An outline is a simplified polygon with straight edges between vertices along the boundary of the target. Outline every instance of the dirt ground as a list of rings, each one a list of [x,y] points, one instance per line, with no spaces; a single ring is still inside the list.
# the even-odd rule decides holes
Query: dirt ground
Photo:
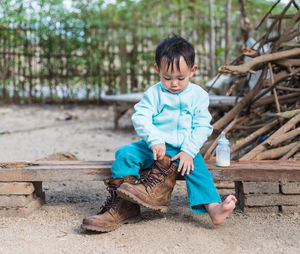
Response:
[[[146,209],[142,209],[143,220],[136,224],[125,225],[113,232],[100,234],[96,233],[86,233],[79,227],[84,216],[95,214],[107,195],[103,182],[44,182],[43,186],[46,193],[46,204],[25,218],[5,217],[0,217],[0,254],[17,253],[101,253],[212,253],[216,254],[237,253],[300,253],[300,217],[297,213],[286,215],[270,213],[266,214],[234,212],[222,225],[217,227],[212,225],[207,214],[194,214],[189,210],[185,184],[182,180],[176,185],[169,210],[166,215]],[[111,107],[105,106],[47,106],[0,106],[0,161],[34,161],[48,156],[55,153],[71,153],[81,160],[114,160],[114,152],[122,144],[138,140],[130,123],[130,112],[123,117],[118,131],[113,131],[113,112]],[[9,130],[9,134],[2,133]]]

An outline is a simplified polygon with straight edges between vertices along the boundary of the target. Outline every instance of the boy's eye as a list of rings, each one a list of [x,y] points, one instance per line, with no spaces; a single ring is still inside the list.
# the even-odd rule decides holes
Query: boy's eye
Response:
[[[186,78],[178,78],[178,80],[184,80]]]
[[[172,80],[170,78],[166,77],[163,78],[166,80]]]

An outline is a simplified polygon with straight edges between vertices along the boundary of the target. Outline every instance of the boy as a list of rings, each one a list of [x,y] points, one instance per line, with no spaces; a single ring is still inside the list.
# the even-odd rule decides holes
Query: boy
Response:
[[[142,141],[127,144],[118,149],[116,153],[116,159],[111,168],[112,178],[106,181],[110,195],[98,215],[87,217],[83,220],[82,228],[95,231],[107,232],[115,229],[124,223],[138,220],[140,215],[140,205],[166,213],[170,200],[172,191],[179,173],[185,177],[191,210],[197,213],[208,212],[214,224],[219,226],[235,207],[236,199],[233,195],[228,196],[222,203],[215,187],[211,176],[204,163],[203,159],[199,153],[201,147],[212,131],[211,116],[208,110],[209,99],[208,95],[203,89],[189,81],[197,69],[197,65],[194,65],[195,52],[193,45],[181,37],[174,35],[173,37],[165,39],[157,46],[154,67],[160,77],[161,81],[147,90],[139,103],[135,105],[135,113],[132,117],[134,128]],[[140,178],[140,170],[150,168],[149,172]]]

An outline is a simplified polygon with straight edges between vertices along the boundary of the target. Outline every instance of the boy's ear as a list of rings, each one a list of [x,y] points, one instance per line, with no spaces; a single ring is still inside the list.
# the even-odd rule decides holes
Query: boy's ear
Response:
[[[157,64],[155,62],[154,67],[155,69],[158,74],[160,74],[160,70]]]
[[[194,65],[191,70],[190,77],[192,77],[198,68],[198,66],[196,65]]]

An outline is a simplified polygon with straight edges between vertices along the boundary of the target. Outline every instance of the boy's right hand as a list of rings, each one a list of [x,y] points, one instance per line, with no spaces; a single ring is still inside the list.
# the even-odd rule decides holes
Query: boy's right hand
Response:
[[[162,160],[164,157],[166,152],[166,148],[165,144],[156,144],[151,147],[153,154],[154,160]]]

